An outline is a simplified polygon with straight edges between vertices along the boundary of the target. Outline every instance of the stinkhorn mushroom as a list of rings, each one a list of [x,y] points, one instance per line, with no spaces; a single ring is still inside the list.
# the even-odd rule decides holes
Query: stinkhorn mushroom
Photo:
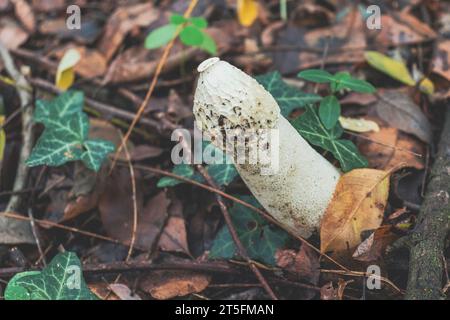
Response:
[[[255,197],[274,218],[301,236],[308,237],[317,229],[331,199],[340,176],[340,172],[305,141],[287,119],[280,114],[280,109],[274,98],[254,79],[236,67],[218,58],[211,58],[204,61],[198,66],[199,76],[194,99],[194,113],[197,127],[211,140],[213,144],[229,154],[236,150],[229,147],[229,143],[218,137],[237,130],[244,132],[252,131],[254,139],[247,139],[245,143],[255,143],[259,140],[266,141],[267,130],[276,130],[278,137],[275,153],[278,170],[269,175],[261,172],[267,169],[267,162],[240,162],[235,155],[231,157],[241,177]]]

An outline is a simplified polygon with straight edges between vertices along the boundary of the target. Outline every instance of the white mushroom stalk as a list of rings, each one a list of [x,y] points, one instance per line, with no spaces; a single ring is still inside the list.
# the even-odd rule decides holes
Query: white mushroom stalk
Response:
[[[301,236],[308,237],[317,229],[331,199],[340,176],[339,171],[309,145],[280,113],[280,109],[274,98],[254,79],[230,64],[217,58],[211,58],[201,63],[198,68],[200,74],[194,99],[194,113],[197,127],[218,147],[230,154],[241,177],[255,197],[273,217]],[[238,138],[245,136],[245,155],[252,153],[249,147],[253,144],[264,144],[263,149],[271,149],[270,161],[276,161],[275,170],[269,175],[267,161],[251,161],[247,159],[242,161],[241,157],[235,155],[237,146],[230,147],[229,135],[236,135],[237,132]],[[276,132],[278,137],[270,140],[268,132]]]

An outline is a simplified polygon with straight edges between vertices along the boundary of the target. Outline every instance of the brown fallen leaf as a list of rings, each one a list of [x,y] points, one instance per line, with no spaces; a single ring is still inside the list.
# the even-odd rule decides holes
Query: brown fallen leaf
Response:
[[[120,300],[142,300],[140,296],[135,293],[132,293],[130,288],[127,285],[119,283],[114,283],[109,285],[109,289],[110,288],[112,292],[118,296]]]
[[[403,131],[414,135],[426,143],[430,144],[432,141],[432,133],[431,126],[428,120],[421,110],[410,97],[410,96],[397,90],[384,90],[379,93],[380,98],[377,103],[375,103],[374,108],[378,117],[385,121],[389,126],[394,127]]]
[[[343,175],[338,182],[332,199],[322,219],[320,231],[321,247],[321,252],[333,251],[334,256],[340,256],[347,253],[361,243],[361,233],[365,231],[377,229],[381,224],[389,192],[389,177],[390,173],[386,171],[371,169],[355,169]]]
[[[450,81],[450,40],[445,40],[439,42],[433,58],[433,72],[445,78]]]
[[[319,258],[318,254],[314,251],[308,246],[302,245],[298,253],[293,250],[278,250],[275,255],[277,266],[292,272],[297,275],[298,279],[302,279],[307,281],[312,284],[317,284],[320,276],[320,265]]]
[[[84,78],[92,78],[102,76],[106,72],[107,68],[107,63],[105,57],[98,51],[94,49],[89,49],[83,46],[76,46],[70,45],[59,49],[51,53],[51,56],[61,59],[66,51],[70,49],[75,49],[79,53],[81,57],[79,61],[74,68],[74,71],[79,74]]]
[[[409,13],[404,11],[399,11],[395,17],[384,14],[381,18],[381,24],[382,26],[381,30],[368,30],[368,34],[373,36],[378,45],[384,47],[401,45],[426,41],[437,37],[436,32],[427,25]]]
[[[160,156],[163,152],[163,149],[162,149],[158,147],[147,145],[140,145],[132,148],[130,152],[130,156],[131,160],[136,161],[140,161]]]
[[[160,300],[166,300],[171,298],[185,296],[192,293],[198,293],[204,290],[209,284],[211,280],[211,276],[188,271],[157,271],[147,276],[139,284],[141,289],[151,294],[153,298]]]
[[[152,3],[146,3],[140,4],[117,8],[108,20],[102,37],[98,46],[100,53],[102,53],[108,62],[120,46],[128,33],[135,28],[143,27],[147,27],[153,22],[157,20],[160,15],[160,11],[154,7]]]
[[[408,167],[411,167],[420,170],[424,169],[425,149],[424,143],[417,139],[409,135],[398,131],[396,128],[382,127],[379,132],[372,132],[364,135],[367,139],[362,139],[358,145],[360,152],[368,159],[370,168],[388,170],[403,164]]]
[[[170,216],[162,233],[159,240],[158,246],[161,250],[165,251],[180,252],[190,255],[187,237],[186,227],[185,220],[183,216],[183,206],[181,201],[177,198],[173,197],[172,201],[168,209],[168,211]]]
[[[393,229],[391,225],[384,225],[375,230],[371,235],[358,246],[352,256],[355,260],[369,262],[378,260],[383,254],[387,246],[400,237],[392,232]]]
[[[11,0],[14,6],[15,12],[15,14],[26,29],[28,31],[31,33],[34,33],[36,29],[36,22],[34,14],[32,9],[30,5],[24,0]]]

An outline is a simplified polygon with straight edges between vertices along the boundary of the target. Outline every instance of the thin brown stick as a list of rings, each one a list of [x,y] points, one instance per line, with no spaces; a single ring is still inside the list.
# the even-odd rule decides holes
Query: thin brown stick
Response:
[[[136,187],[135,173],[129,152],[128,147],[124,144],[124,151],[129,167],[132,190],[133,214],[133,220],[132,233],[128,253],[125,261],[128,262],[132,255],[136,239],[137,228],[138,222],[138,214],[136,194],[137,194]],[[121,137],[123,140],[123,134],[119,131]]]
[[[182,26],[180,25],[177,29],[173,38],[165,48],[164,52],[159,61],[155,72],[152,79],[151,83],[145,97],[136,114],[131,124],[114,156],[110,172],[111,173],[115,165],[121,151],[124,146],[128,140],[136,124],[141,117],[151,97],[153,92],[159,76],[166,62],[170,52],[175,42],[177,36],[181,30]],[[198,1],[199,0],[191,0],[189,5],[187,9],[184,14],[184,18],[189,18],[192,12]]]
[[[237,249],[239,256],[245,260],[263,287],[269,295],[273,300],[279,300],[275,294],[260,271],[255,264],[251,259],[248,254],[246,248],[242,244],[236,231],[227,208],[220,195],[216,193],[215,195],[226,223]],[[219,189],[215,183],[205,169],[200,165],[198,165],[197,168],[200,173],[205,179],[208,183],[208,184],[216,189]]]

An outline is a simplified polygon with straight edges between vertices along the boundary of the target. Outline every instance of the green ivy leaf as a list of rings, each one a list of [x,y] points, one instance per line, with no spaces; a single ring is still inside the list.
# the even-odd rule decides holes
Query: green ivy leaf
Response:
[[[115,146],[112,142],[104,140],[98,139],[88,140],[84,142],[83,146],[85,150],[81,156],[81,159],[86,166],[87,167],[97,172],[100,168],[107,155],[115,150]]]
[[[289,238],[288,234],[283,230],[277,227],[273,227],[259,215],[241,204],[235,203],[229,212],[234,226],[242,243],[247,250],[249,255],[252,259],[257,260],[270,265],[276,265],[275,256],[276,251],[286,245]],[[228,228],[225,224],[217,234],[210,251],[209,257],[213,259],[219,258],[226,259],[232,259],[236,254],[236,248]],[[253,196],[238,196],[238,198],[257,207],[262,207]]]
[[[203,42],[198,47],[206,51],[212,55],[215,55],[217,52],[217,47],[215,42],[213,38],[207,34],[208,33],[203,32]]]
[[[41,272],[37,271],[25,272],[17,274],[10,280],[5,291],[5,300],[96,300],[97,298],[88,288],[83,278],[81,270],[81,264],[78,258],[74,253],[69,252],[65,252],[57,255],[46,268],[44,268]]]
[[[339,123],[331,130],[327,130],[322,123],[315,108],[311,106],[308,106],[306,112],[302,115],[294,120],[292,124],[302,136],[312,144],[331,152],[336,159],[340,162],[341,167],[344,173],[356,168],[368,167],[368,161],[361,155],[355,145],[350,140],[339,139],[343,132],[343,130]]]
[[[84,95],[81,91],[66,91],[58,96],[54,99],[50,101],[46,100],[40,100],[40,99],[36,101],[36,107],[33,118],[34,121],[46,125],[51,121],[58,118],[73,115],[82,112],[83,107]]]
[[[237,170],[233,164],[211,164],[206,167],[207,170],[209,175],[211,176],[218,186],[225,186],[230,184],[238,174]]]
[[[324,98],[321,102],[319,108],[319,115],[322,122],[326,129],[331,129],[335,126],[338,121],[341,111],[340,103],[335,96],[331,95]]]
[[[305,70],[298,73],[298,77],[302,78],[309,81],[319,83],[328,83],[333,82],[334,78],[332,74],[324,70],[316,69],[311,69],[309,70]]]
[[[161,47],[170,41],[175,36],[178,26],[175,24],[168,24],[166,25],[158,28],[154,30],[146,37],[145,42],[145,48],[150,49],[155,49]]]
[[[191,165],[185,164],[178,164],[180,165],[175,165],[172,171],[172,173],[173,173],[180,176],[191,179],[193,178],[195,173],[194,169]],[[175,186],[182,183],[184,182],[175,178],[169,177],[163,177],[157,182],[157,187],[162,188]]]
[[[45,165],[58,166],[70,161],[83,160],[87,167],[92,169],[98,171],[107,154],[114,150],[113,144],[107,141],[101,140],[86,140],[88,135],[89,127],[89,120],[86,114],[82,110],[84,97],[82,93],[74,91],[67,91],[51,101],[38,100],[33,119],[37,122],[43,123],[45,127],[44,133],[39,138],[30,156],[25,163],[29,166]]]
[[[170,23],[176,25],[180,25],[188,21],[184,16],[177,14],[172,14],[169,19]]]
[[[204,35],[202,31],[200,31],[197,27],[193,26],[186,26],[181,32],[179,36],[182,43],[189,46],[197,46],[201,45],[204,39]]]
[[[208,23],[206,19],[202,17],[192,17],[190,20],[191,23],[196,27],[202,29],[206,28],[208,25]]]
[[[320,101],[321,97],[317,95],[304,93],[297,89],[291,86],[284,82],[279,72],[273,72],[258,76],[255,78],[266,90],[270,92],[279,105],[283,116],[288,117],[289,115],[294,109],[303,107],[310,104]]]

